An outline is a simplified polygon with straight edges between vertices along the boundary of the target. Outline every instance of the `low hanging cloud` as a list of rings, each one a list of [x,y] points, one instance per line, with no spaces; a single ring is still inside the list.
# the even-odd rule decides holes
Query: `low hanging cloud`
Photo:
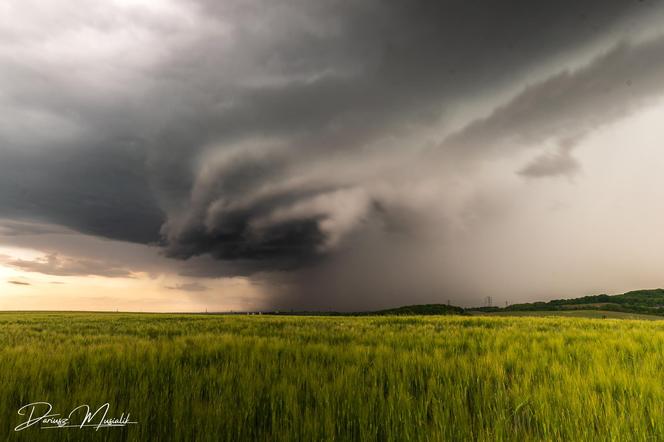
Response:
[[[54,234],[71,233],[71,231],[51,224],[51,225],[39,223],[14,220],[0,220],[0,237],[19,237],[29,235],[39,235]]]
[[[129,269],[113,265],[107,262],[66,257],[62,257],[55,253],[54,253],[32,260],[15,258],[5,255],[0,255],[0,263],[4,265],[21,271],[38,273],[55,276],[98,276],[114,278],[125,277],[132,277],[132,273]]]
[[[184,283],[178,284],[174,286],[167,286],[166,288],[170,290],[182,291],[189,292],[203,292],[208,290],[209,288],[206,286],[197,282],[192,282],[188,283]]]
[[[542,154],[534,159],[518,172],[522,177],[531,178],[556,177],[562,175],[570,177],[574,176],[581,168],[579,162],[572,156],[572,151],[577,141],[575,140],[565,140],[560,143],[555,152]]]

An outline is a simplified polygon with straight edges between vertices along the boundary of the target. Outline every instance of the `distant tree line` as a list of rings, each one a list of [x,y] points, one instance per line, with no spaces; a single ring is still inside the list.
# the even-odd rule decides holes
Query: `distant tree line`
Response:
[[[471,311],[493,312],[504,311],[551,311],[580,309],[587,310],[603,310],[632,313],[641,313],[659,315],[664,315],[664,289],[654,289],[633,291],[618,295],[609,295],[605,294],[585,296],[571,299],[558,299],[545,302],[540,302],[513,304],[503,308],[495,307],[482,307],[467,309]]]

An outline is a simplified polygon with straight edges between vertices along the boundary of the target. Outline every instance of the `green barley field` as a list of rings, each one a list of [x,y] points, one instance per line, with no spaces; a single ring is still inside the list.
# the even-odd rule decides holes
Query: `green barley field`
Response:
[[[530,317],[312,317],[62,313],[4,313],[0,317],[0,440],[51,441],[73,440],[144,441],[328,441],[549,440],[588,441],[664,440],[664,321]],[[68,412],[77,405],[110,403],[110,415],[128,411],[138,424],[115,428],[71,428],[41,429],[36,426],[17,432],[13,429],[26,418],[16,414],[21,405],[38,401],[51,402],[55,412]]]

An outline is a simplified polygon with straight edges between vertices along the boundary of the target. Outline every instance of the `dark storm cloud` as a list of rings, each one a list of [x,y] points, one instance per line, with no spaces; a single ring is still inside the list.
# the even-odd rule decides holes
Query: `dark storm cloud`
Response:
[[[199,117],[197,126],[210,137],[205,141],[223,151],[254,137],[271,138],[275,146],[263,146],[262,155],[252,152],[235,155],[236,172],[225,166],[216,173],[224,183],[208,189],[206,198],[187,201],[162,229],[169,245],[167,254],[184,258],[208,252],[223,260],[241,259],[255,261],[258,269],[293,268],[316,259],[330,233],[321,230],[321,222],[330,219],[335,208],[320,207],[302,210],[302,216],[282,219],[256,232],[252,225],[274,211],[298,204],[314,206],[313,201],[346,186],[364,185],[335,179],[333,170],[284,193],[260,198],[249,195],[265,185],[278,185],[327,157],[362,151],[374,140],[437,121],[447,106],[452,106],[472,90],[474,94],[509,83],[545,57],[551,57],[597,37],[629,13],[640,13],[639,6],[624,2],[588,2],[583,5],[535,5],[531,2],[513,2],[500,8],[465,2],[365,2],[324,5],[296,1],[263,12],[264,24],[271,32],[264,36],[239,19],[238,32],[248,48],[256,50],[259,76],[219,87],[229,92],[223,99],[212,94],[204,102],[209,112]],[[207,4],[213,14],[253,14],[256,10],[231,3],[219,5]],[[193,67],[215,63],[214,52],[198,50],[188,59]],[[204,72],[191,72],[195,79],[205,77]],[[182,181],[196,187],[196,177]]]
[[[446,126],[446,117],[471,98],[476,99],[524,82],[540,64],[572,55],[595,44],[604,47],[634,27],[631,21],[661,13],[658,3],[602,0],[553,2],[381,1],[332,2],[182,1],[175,12],[148,9],[122,10],[101,4],[87,11],[68,6],[30,15],[24,28],[0,27],[7,37],[0,47],[1,110],[6,117],[0,125],[0,216],[58,224],[83,233],[139,243],[159,243],[167,256],[197,263],[186,270],[189,274],[246,275],[256,272],[305,268],[342,250],[372,249],[361,255],[368,259],[391,252],[375,245],[389,242],[420,225],[430,207],[418,207],[418,191],[430,194],[432,190],[410,183],[438,176],[409,156],[419,130]],[[621,45],[578,71],[563,72],[527,89],[487,118],[478,120],[446,140],[443,149],[481,158],[501,155],[510,140],[536,145],[549,137],[571,139],[627,113],[658,88],[660,41]],[[14,261],[13,266],[53,274],[90,274],[126,276],[125,268],[102,270],[94,263],[64,262],[57,257],[36,261]],[[573,174],[577,167],[569,147],[538,157],[520,171],[527,177]],[[411,168],[405,179],[393,170]]]
[[[325,189],[290,189],[286,192],[272,192],[255,198],[247,204],[243,202],[247,196],[283,177],[288,167],[283,157],[267,154],[257,156],[243,152],[238,155],[234,155],[218,164],[209,165],[201,171],[193,191],[189,209],[183,213],[181,218],[173,217],[162,227],[168,242],[167,255],[183,259],[209,252],[215,258],[227,260],[248,259],[268,261],[276,268],[292,266],[303,260],[309,259],[313,248],[321,239],[315,217],[273,227],[262,235],[252,231],[250,221],[274,210],[323,191]]]
[[[28,218],[62,225],[81,232],[121,240],[147,243],[159,241],[158,231],[163,220],[163,214],[156,204],[147,185],[141,154],[112,146],[106,148],[99,145],[99,149],[83,150],[65,148],[44,152],[17,151],[11,150],[0,151],[2,173],[0,195],[2,215],[8,217]]]
[[[478,94],[513,81],[538,62],[589,42],[620,22],[626,14],[645,12],[649,7],[623,1],[595,1],[548,4],[512,1],[502,3],[500,8],[481,2],[377,2],[372,1],[320,3],[293,1],[275,7],[259,8],[260,2],[248,2],[257,8],[241,7],[233,2],[205,4],[222,18],[229,14],[239,14],[236,33],[243,39],[242,49],[254,51],[247,80],[209,83],[210,95],[199,100],[205,115],[196,115],[197,127],[213,140],[228,142],[242,137],[261,135],[295,137],[302,150],[356,148],[368,138],[395,130],[403,125],[435,121],[446,108],[451,107],[468,94]],[[213,48],[203,44],[182,60],[173,60],[194,80],[204,83],[212,81],[200,68],[224,62]],[[260,11],[263,27],[258,31],[252,26],[255,13]]]

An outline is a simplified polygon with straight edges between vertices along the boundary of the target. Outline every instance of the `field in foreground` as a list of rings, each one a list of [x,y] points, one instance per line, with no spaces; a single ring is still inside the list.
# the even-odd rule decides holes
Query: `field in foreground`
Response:
[[[603,320],[568,318],[442,317],[299,317],[42,313],[0,313],[0,440],[132,440],[141,441],[294,440],[303,441],[326,440],[664,440],[664,323],[655,321]],[[127,411],[138,424],[124,428],[42,429],[32,427],[17,433],[13,429],[22,419],[16,412],[21,405],[37,401],[52,402],[55,412],[65,412],[80,404],[100,405],[109,401],[112,415]]]

